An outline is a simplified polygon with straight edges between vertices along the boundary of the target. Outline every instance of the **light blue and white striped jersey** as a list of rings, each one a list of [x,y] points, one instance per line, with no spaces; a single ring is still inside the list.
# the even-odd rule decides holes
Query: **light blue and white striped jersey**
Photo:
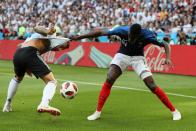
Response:
[[[49,49],[45,49],[47,50],[48,50],[48,51],[53,49],[57,47],[62,45],[67,42],[71,40],[70,39],[62,37],[55,36],[51,36],[47,35],[49,36],[44,36],[38,33],[34,33],[30,36],[32,37],[27,38],[24,43],[25,43],[31,40],[38,39],[47,39],[51,42],[50,43]]]

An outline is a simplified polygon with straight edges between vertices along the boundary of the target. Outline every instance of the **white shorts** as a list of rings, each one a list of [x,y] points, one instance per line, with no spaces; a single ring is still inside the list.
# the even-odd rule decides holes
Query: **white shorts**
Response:
[[[121,71],[123,72],[128,68],[126,67],[131,66],[133,69],[142,80],[149,76],[152,76],[152,74],[149,68],[148,67],[144,56],[131,56],[125,55],[121,53],[117,53],[112,60],[110,64],[114,64],[120,67]]]

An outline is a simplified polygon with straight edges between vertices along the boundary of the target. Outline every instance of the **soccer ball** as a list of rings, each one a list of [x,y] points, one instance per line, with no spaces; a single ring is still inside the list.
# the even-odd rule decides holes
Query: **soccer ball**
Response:
[[[65,98],[69,99],[73,99],[76,95],[78,92],[78,87],[75,83],[70,81],[65,81],[67,82],[62,83],[60,91],[60,94]]]

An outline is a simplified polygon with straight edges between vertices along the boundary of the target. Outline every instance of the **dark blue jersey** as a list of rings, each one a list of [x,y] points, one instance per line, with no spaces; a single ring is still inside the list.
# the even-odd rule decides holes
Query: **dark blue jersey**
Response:
[[[139,39],[136,43],[128,42],[128,34],[130,26],[120,26],[113,29],[109,30],[108,30],[107,34],[110,36],[112,35],[116,35],[120,37],[121,39],[121,45],[119,50],[118,53],[120,53],[131,56],[144,56],[144,47],[149,44],[152,44],[157,45],[162,47],[165,45],[162,43],[157,41],[156,36],[154,32],[149,30],[150,29],[142,28],[141,33]]]

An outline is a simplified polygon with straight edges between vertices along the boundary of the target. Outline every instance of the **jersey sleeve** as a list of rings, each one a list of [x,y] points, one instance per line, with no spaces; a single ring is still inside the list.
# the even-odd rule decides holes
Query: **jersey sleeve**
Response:
[[[106,31],[109,36],[114,35],[118,35],[119,37],[120,33],[120,27],[114,27],[116,28],[109,29]]]
[[[27,38],[25,41],[25,42],[35,39],[45,38],[46,37],[38,33],[34,33],[30,36],[32,37]]]
[[[60,46],[64,45],[64,44],[69,42],[70,40],[71,39],[60,37],[55,37],[53,38],[48,38],[50,41],[50,49],[48,50],[52,50]]]
[[[146,39],[146,41],[147,43],[156,45],[162,47],[164,47],[164,43],[163,42],[159,42],[157,39],[153,38],[150,38]]]

